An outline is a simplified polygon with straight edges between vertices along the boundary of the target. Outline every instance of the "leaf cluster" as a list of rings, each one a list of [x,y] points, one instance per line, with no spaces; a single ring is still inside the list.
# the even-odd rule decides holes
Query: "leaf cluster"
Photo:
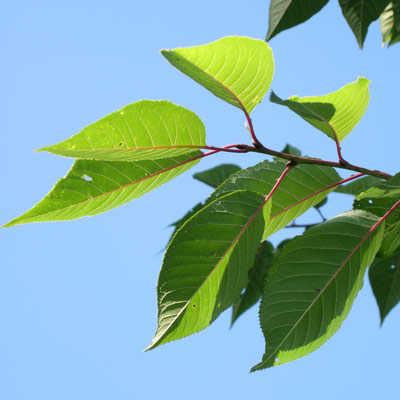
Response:
[[[223,152],[238,154],[255,152],[274,157],[244,170],[234,164],[226,164],[195,174],[194,178],[214,188],[210,196],[196,205],[178,221],[172,224],[175,228],[166,250],[157,285],[158,311],[158,327],[148,350],[205,329],[225,310],[232,308],[232,325],[245,312],[260,301],[260,325],[266,340],[265,353],[253,371],[292,361],[318,348],[336,332],[347,315],[362,285],[367,268],[372,265],[369,275],[383,320],[400,299],[399,281],[400,257],[400,173],[392,177],[386,173],[353,165],[341,156],[341,144],[363,116],[369,101],[368,80],[362,77],[330,94],[304,97],[293,96],[283,100],[272,92],[270,98],[273,103],[284,106],[331,139],[337,150],[338,162],[302,156],[300,150],[288,145],[281,151],[269,149],[257,138],[250,115],[269,90],[273,78],[274,64],[272,50],[266,42],[245,37],[227,37],[205,45],[161,51],[162,55],[175,67],[213,94],[242,111],[247,121],[251,142],[218,147],[206,144],[206,130],[200,118],[191,111],[167,101],[143,100],[129,105],[104,117],[63,142],[39,150],[75,159],[72,168],[36,206],[8,223],[6,227],[33,222],[68,220],[102,213],[141,196],[185,172],[204,158]],[[296,219],[313,207],[319,210],[322,220],[305,226],[304,234],[274,247],[267,238],[282,229],[297,226]],[[332,191],[355,196],[354,209],[326,220],[320,211]],[[310,10],[318,11],[326,2],[310,2]],[[346,178],[339,176],[337,169],[358,172]],[[271,7],[284,2],[271,1]],[[341,1],[342,8],[349,2]]]

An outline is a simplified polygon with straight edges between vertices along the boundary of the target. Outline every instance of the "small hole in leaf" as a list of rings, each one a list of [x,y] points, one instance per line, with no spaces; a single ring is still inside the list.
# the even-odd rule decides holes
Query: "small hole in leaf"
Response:
[[[279,357],[275,358],[275,362],[279,362],[279,358],[277,358]]]
[[[121,147],[125,144],[122,142],[121,142],[119,143],[119,147]]]
[[[373,200],[369,199],[368,202],[369,204],[373,204]]]
[[[196,308],[196,304],[192,304],[192,308]]]
[[[395,269],[395,265],[391,265],[390,267],[391,269]]]
[[[93,178],[85,174],[81,177],[83,177],[83,179],[89,182],[93,181]]]

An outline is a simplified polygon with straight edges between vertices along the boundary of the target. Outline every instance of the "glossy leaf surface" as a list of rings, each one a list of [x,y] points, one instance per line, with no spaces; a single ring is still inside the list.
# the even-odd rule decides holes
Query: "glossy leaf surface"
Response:
[[[152,160],[173,157],[184,154],[191,153],[195,150],[192,146],[205,146],[205,129],[203,123],[196,114],[182,107],[167,101],[156,101],[144,100],[129,105],[118,111],[112,113],[85,128],[74,136],[56,145],[42,148],[41,150],[68,157],[114,161],[129,161]]]
[[[282,31],[290,28],[306,21],[323,8],[328,2],[328,0],[271,0],[269,12],[269,26],[266,41],[268,41],[277,34]]]
[[[177,48],[173,50],[162,50],[161,53],[173,66],[204,87],[216,96],[229,103],[250,113],[262,99],[269,89],[273,77],[274,63],[272,52],[268,44],[263,41],[244,37],[233,36],[220,39],[211,43],[199,46],[184,48]]]
[[[289,362],[304,356],[318,348],[336,332],[347,315],[359,290],[361,289],[366,268],[372,263],[381,243],[383,230],[382,225],[371,233],[370,230],[379,219],[375,215],[361,211],[353,211],[340,215],[309,229],[302,235],[289,242],[276,259],[269,271],[265,283],[260,309],[260,322],[266,341],[266,349],[261,363],[255,366],[253,371]]]
[[[302,118],[334,140],[336,134],[339,142],[340,142],[349,134],[360,120],[366,110],[369,100],[368,80],[364,78],[360,78],[355,82],[351,83],[334,92],[320,96],[304,97],[292,96],[287,100],[282,100],[272,92],[270,100],[275,103],[286,106]]]
[[[263,208],[264,196],[251,192],[242,192],[231,193],[218,199],[201,210],[184,223],[171,240],[166,252],[160,274],[157,288],[158,300],[158,327],[153,340],[148,349],[153,348],[161,344],[184,337],[204,329],[218,317],[220,313],[232,305],[247,283],[249,269],[253,263],[270,209],[269,202]]]
[[[390,0],[339,0],[343,15],[347,21],[355,36],[361,49],[362,47],[370,24],[378,18],[384,10]]]
[[[167,182],[195,165],[199,160],[191,161],[174,168],[176,164],[184,162],[201,153],[197,151],[189,155],[167,159],[132,162],[118,162],[87,160],[77,160],[67,175],[59,180],[51,191],[34,207],[19,217],[9,222],[5,227],[34,222],[70,220],[102,213],[135,199]]]

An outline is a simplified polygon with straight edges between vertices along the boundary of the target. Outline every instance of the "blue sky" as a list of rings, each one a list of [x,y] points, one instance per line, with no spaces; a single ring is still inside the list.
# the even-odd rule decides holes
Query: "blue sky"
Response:
[[[398,374],[400,310],[395,308],[380,329],[378,309],[367,281],[350,314],[337,334],[315,353],[289,364],[249,375],[249,369],[262,358],[264,343],[255,308],[242,317],[233,329],[229,330],[230,312],[225,312],[208,330],[143,354],[156,328],[156,285],[163,249],[172,231],[168,226],[211,192],[205,185],[192,179],[191,175],[225,161],[246,167],[264,159],[259,155],[224,155],[206,158],[183,176],[127,205],[96,217],[61,223],[35,224],[0,230],[0,398],[9,400],[86,399],[200,399],[257,397],[285,399],[392,398],[397,388]],[[35,205],[68,170],[72,160],[33,151],[61,141],[110,112],[141,99],[167,99],[195,111],[206,124],[208,145],[221,145],[249,140],[240,111],[216,98],[169,65],[159,53],[160,49],[203,44],[227,35],[243,35],[263,39],[267,30],[268,1],[231,0],[192,2],[182,1],[132,1],[8,2],[0,5],[1,91],[2,149],[0,158],[2,186],[0,225],[5,223]],[[378,23],[372,24],[362,52],[345,22],[336,1],[332,0],[324,10],[305,24],[277,36],[270,42],[275,58],[275,74],[272,87],[280,97],[326,94],[362,76],[371,80],[371,98],[367,112],[355,130],[343,142],[343,156],[351,162],[390,173],[398,172],[398,109],[400,45],[382,49]],[[281,150],[287,142],[301,148],[305,154],[334,160],[334,143],[284,108],[264,100],[253,112],[254,125],[260,139],[271,148]],[[333,194],[324,211],[330,217],[351,207],[351,198]],[[292,233],[284,231],[271,239],[275,243]],[[302,220],[312,220],[318,216],[312,213]]]

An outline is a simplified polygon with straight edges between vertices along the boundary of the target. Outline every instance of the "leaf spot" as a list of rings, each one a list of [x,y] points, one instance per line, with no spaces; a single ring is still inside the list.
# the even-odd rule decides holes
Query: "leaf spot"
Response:
[[[196,308],[196,304],[192,304],[192,307],[193,309]]]
[[[89,182],[92,182],[93,180],[93,178],[85,174],[82,176],[83,179]]]
[[[119,143],[119,147],[121,147],[125,144],[122,142],[121,142]]]

